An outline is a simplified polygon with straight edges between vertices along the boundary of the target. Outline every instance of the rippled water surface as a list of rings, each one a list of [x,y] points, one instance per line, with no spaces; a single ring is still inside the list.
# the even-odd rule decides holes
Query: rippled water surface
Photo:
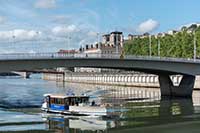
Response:
[[[0,85],[0,132],[57,132],[83,133],[89,133],[93,132],[98,133],[102,132],[129,133],[136,132],[141,133],[145,132],[164,133],[195,133],[200,132],[200,91],[194,91],[192,99],[161,99],[159,88],[142,88],[126,87],[112,86],[90,85],[84,84],[66,83],[42,80],[40,75],[32,75],[31,79],[23,79],[19,77],[0,77]],[[74,91],[77,94],[86,93],[91,96],[98,102],[102,104],[106,104],[115,112],[110,113],[108,117],[80,117],[66,116],[51,114],[47,114],[40,111],[40,107],[43,101],[43,94],[48,93],[66,93],[69,89]]]

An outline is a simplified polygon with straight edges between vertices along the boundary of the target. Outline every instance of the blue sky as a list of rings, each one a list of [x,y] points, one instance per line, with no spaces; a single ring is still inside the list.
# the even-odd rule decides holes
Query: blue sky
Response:
[[[151,34],[155,34],[159,32],[165,32],[172,29],[177,29],[183,25],[195,22],[200,22],[199,8],[200,2],[199,0],[24,0],[22,3],[22,0],[0,0],[0,48],[0,52],[40,52],[56,51],[63,48],[77,48],[88,43],[94,43],[97,39],[97,33],[103,34],[108,33],[114,30],[119,30],[124,32],[125,36],[130,33],[133,34],[141,34],[145,32],[150,32]]]

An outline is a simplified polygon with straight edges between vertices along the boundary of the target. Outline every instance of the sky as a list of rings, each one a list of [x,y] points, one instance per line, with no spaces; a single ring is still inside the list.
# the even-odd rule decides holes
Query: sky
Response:
[[[98,35],[101,36],[116,30],[123,32],[125,37],[129,34],[142,34],[146,32],[153,34],[161,32],[166,32],[173,29],[178,29],[182,26],[196,22],[200,22],[199,8],[200,2],[199,0],[22,0],[0,0],[0,53],[27,52],[54,52],[60,49],[76,49],[87,44],[91,44],[97,42]]]

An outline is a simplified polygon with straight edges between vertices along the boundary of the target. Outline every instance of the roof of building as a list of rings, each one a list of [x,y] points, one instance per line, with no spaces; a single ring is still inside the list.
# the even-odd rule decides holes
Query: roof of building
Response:
[[[103,34],[105,35],[101,35],[104,36],[110,36],[110,34]]]
[[[111,34],[123,34],[123,32],[116,31],[112,31],[114,32],[111,32]]]

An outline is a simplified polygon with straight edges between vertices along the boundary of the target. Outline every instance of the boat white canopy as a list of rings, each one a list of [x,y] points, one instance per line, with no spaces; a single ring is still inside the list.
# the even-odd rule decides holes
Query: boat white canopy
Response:
[[[52,98],[62,98],[60,99],[69,98],[87,98],[90,96],[85,96],[81,95],[71,96],[60,94],[44,94],[44,97],[50,96]]]

